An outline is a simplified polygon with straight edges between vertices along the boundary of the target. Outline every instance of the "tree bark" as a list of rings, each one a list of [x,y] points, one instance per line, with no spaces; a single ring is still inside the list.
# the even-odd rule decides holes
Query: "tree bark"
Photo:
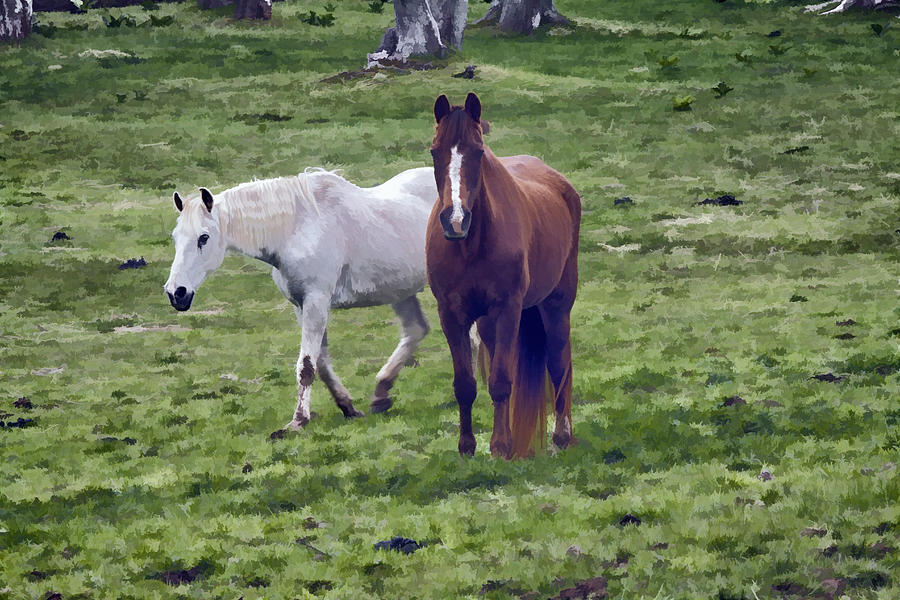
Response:
[[[270,20],[272,15],[272,0],[236,0],[235,7],[235,19],[255,19]]]
[[[450,48],[461,48],[466,19],[468,0],[394,0],[395,26],[386,31],[376,52],[368,55],[369,68],[387,62],[406,62],[410,56],[425,55],[444,57]]]
[[[825,15],[844,12],[851,8],[874,9],[892,8],[898,6],[898,0],[833,0],[832,1],[814,5],[810,5],[806,7],[807,12],[814,12],[836,3],[838,5],[830,10],[820,13]]]
[[[554,4],[554,0],[494,0],[485,15],[474,23],[474,25],[487,24],[496,24],[501,31],[529,35],[542,24],[565,25],[571,25],[571,21],[559,13]]]
[[[27,36],[31,31],[32,13],[32,0],[0,0],[0,41],[21,39]]]

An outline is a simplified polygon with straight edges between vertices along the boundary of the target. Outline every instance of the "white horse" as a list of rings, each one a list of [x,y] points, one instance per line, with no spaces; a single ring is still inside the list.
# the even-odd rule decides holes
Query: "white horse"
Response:
[[[175,254],[165,291],[173,307],[181,312],[189,309],[195,292],[205,278],[222,264],[227,249],[236,250],[270,264],[276,286],[292,304],[302,329],[300,354],[297,361],[298,401],[293,417],[284,429],[299,430],[310,421],[310,388],[317,372],[346,418],[362,416],[329,362],[326,327],[329,309],[390,304],[401,320],[402,334],[398,346],[378,374],[370,409],[374,413],[386,411],[393,404],[388,394],[398,374],[429,329],[416,296],[426,284],[424,243],[426,224],[437,193],[432,167],[408,170],[373,188],[360,188],[331,171],[308,169],[300,175],[245,183],[215,195],[201,187],[199,195],[183,200],[176,191],[173,200],[180,213],[173,235]]]

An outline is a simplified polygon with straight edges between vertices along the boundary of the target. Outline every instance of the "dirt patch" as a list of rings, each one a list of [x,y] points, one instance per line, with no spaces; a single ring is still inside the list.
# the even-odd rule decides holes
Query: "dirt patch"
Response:
[[[341,83],[373,75],[379,72],[392,72],[398,74],[408,74],[414,71],[431,70],[441,68],[429,62],[405,61],[407,62],[382,60],[374,67],[358,70],[341,72],[335,75],[324,78],[319,81],[321,83]]]
[[[147,264],[143,256],[139,259],[129,259],[118,266],[119,270],[133,269],[142,268]]]
[[[811,527],[808,527],[803,529],[800,533],[801,536],[808,537],[824,537],[828,532],[824,529],[815,528]]]
[[[224,308],[215,308],[199,311],[191,311],[191,315],[197,316],[198,315],[217,315],[221,314],[225,312]]]
[[[203,579],[214,570],[213,564],[207,561],[201,561],[199,564],[188,569],[180,569],[174,568],[169,570],[151,574],[146,578],[154,579],[162,581],[168,585],[176,586],[192,582],[199,579]]]
[[[455,78],[474,79],[475,73],[477,66],[475,65],[468,65],[462,72],[451,75]]]
[[[31,426],[35,424],[34,419],[26,418],[19,417],[16,421],[9,421],[5,422],[0,419],[0,429],[12,429],[16,428],[23,429]]]
[[[29,410],[33,409],[33,404],[28,397],[21,397],[13,402],[13,406],[20,409]]]
[[[265,588],[270,586],[270,581],[262,577],[257,576],[245,582],[245,587],[256,588]]]
[[[743,204],[744,201],[736,200],[734,196],[730,194],[726,194],[713,199],[709,198],[695,204],[698,205],[731,206],[737,206]]]
[[[847,580],[840,578],[830,578],[822,581],[822,587],[826,600],[832,600],[840,597],[847,585]]]
[[[896,550],[893,546],[880,542],[876,542],[870,546],[868,550],[868,554],[877,560],[880,560],[889,554],[893,554]]]
[[[333,587],[333,582],[326,580],[309,580],[301,583],[301,586],[313,595],[318,595],[319,592],[330,591]]]
[[[66,369],[66,365],[64,364],[59,367],[46,367],[38,369],[32,370],[31,374],[38,376],[47,376],[62,373]]]
[[[133,438],[127,437],[123,438],[119,438],[110,436],[107,436],[99,439],[99,441],[106,443],[110,443],[123,442],[128,445],[135,445],[137,441]]]
[[[145,332],[174,331],[178,332],[189,331],[189,328],[177,325],[152,325],[150,326],[119,326],[112,329],[116,333],[141,333]]]
[[[615,448],[604,454],[603,459],[605,464],[613,464],[624,461],[626,458],[626,456],[622,450],[618,448]]]
[[[119,50],[113,49],[100,50],[92,49],[88,49],[79,53],[78,56],[82,58],[90,57],[99,58],[106,58],[110,57],[121,58],[125,58],[131,56],[130,54]]]
[[[726,398],[721,406],[726,407],[738,405],[745,405],[748,403],[741,397],[736,395]]]
[[[614,560],[605,561],[601,563],[604,568],[609,568],[618,569],[625,568],[628,564],[630,557],[630,555],[626,553],[619,553]]]
[[[626,513],[619,521],[619,525],[623,526],[632,525],[639,526],[642,522],[640,518],[629,513]]]
[[[396,536],[388,540],[381,541],[374,544],[374,550],[392,550],[404,553],[405,554],[411,554],[422,547],[419,543],[411,539],[399,536]]]
[[[820,381],[830,383],[838,383],[844,380],[846,378],[842,376],[835,376],[833,373],[829,372],[828,373],[818,374],[812,376],[811,378]]]
[[[795,596],[807,597],[811,594],[810,590],[804,586],[800,584],[788,581],[775,584],[771,586],[771,590],[776,593],[781,595],[782,597]]]
[[[598,600],[608,597],[607,586],[607,580],[602,577],[596,577],[580,581],[575,586],[561,590],[559,594],[548,600]]]

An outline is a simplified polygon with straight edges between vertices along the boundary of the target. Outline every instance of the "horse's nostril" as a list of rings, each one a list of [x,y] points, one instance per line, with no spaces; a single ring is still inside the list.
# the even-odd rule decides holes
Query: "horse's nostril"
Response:
[[[174,296],[176,300],[180,300],[184,298],[186,296],[187,292],[186,288],[182,286],[180,286],[175,290],[174,295]]]

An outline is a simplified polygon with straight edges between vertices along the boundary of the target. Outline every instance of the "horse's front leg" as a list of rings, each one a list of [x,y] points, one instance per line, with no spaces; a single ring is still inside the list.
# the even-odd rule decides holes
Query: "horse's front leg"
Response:
[[[521,303],[510,303],[506,306],[490,312],[483,321],[487,327],[479,328],[479,332],[486,346],[491,350],[490,373],[488,380],[489,391],[494,409],[493,428],[490,444],[491,454],[495,457],[511,458],[513,447],[509,415],[509,401],[512,389],[512,379],[515,374],[519,324],[521,316]]]
[[[472,425],[472,406],[476,396],[477,390],[473,367],[471,341],[469,335],[469,330],[472,323],[461,318],[449,311],[440,311],[441,325],[448,343],[452,358],[454,372],[453,387],[459,409],[460,421],[460,431],[458,449],[461,455],[474,455],[476,445]]]
[[[298,402],[292,419],[284,428],[290,430],[298,430],[303,428],[311,419],[310,406],[311,387],[314,380],[322,344],[326,329],[330,300],[323,295],[308,295],[304,300],[302,309],[295,306],[295,311],[302,328],[301,341],[301,348],[296,367],[296,375],[298,386]]]

